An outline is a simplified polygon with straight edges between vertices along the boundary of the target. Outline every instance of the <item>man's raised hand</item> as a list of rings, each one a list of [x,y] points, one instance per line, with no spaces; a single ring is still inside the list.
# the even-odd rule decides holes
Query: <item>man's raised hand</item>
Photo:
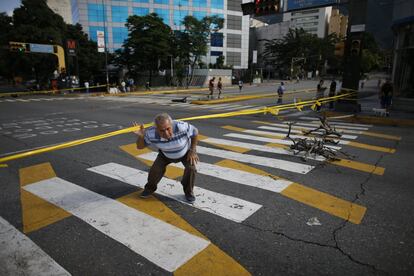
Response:
[[[133,126],[138,128],[137,129],[137,130],[132,131],[137,135],[141,137],[144,137],[145,133],[145,129],[143,124],[139,125],[138,123],[134,122],[133,121]]]

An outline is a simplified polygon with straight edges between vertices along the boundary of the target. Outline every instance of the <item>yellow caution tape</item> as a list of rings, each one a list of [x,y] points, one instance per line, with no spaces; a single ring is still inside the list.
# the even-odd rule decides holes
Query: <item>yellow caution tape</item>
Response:
[[[351,92],[332,97],[325,98],[316,100],[312,100],[301,102],[299,107],[296,103],[261,108],[259,109],[250,109],[231,112],[197,116],[179,119],[181,121],[186,121],[221,118],[264,113],[270,113],[274,115],[278,115],[279,111],[298,108],[302,108],[315,105],[318,100],[321,104],[326,103],[331,101],[348,97],[354,95],[356,92]],[[138,129],[135,126],[103,134],[95,136],[62,143],[57,145],[24,152],[0,158],[0,163],[2,163],[14,160],[39,154],[76,146],[123,134],[129,133]],[[154,123],[149,123],[144,125],[145,128],[152,126]]]

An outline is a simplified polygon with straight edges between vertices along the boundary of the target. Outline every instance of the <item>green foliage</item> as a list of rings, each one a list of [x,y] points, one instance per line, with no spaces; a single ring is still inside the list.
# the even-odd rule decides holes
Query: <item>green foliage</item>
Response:
[[[81,80],[89,80],[94,75],[99,74],[102,69],[104,62],[104,55],[97,52],[97,46],[95,42],[89,40],[87,35],[82,30],[81,25],[72,25],[66,24],[61,16],[53,12],[47,5],[45,0],[23,0],[21,6],[15,9],[12,17],[8,17],[6,14],[0,14],[0,25],[2,32],[0,32],[0,43],[7,46],[9,41],[13,41],[42,44],[55,44],[64,46],[67,39],[75,39],[78,45],[77,54],[77,59],[67,57],[67,64],[71,69],[73,75],[78,67]],[[57,67],[57,57],[49,54],[33,53],[27,54],[14,52],[10,52],[6,49],[0,50],[0,74],[10,79],[16,76],[21,76],[27,79],[34,78],[39,82],[45,84]],[[78,62],[78,66],[75,66],[75,62]]]
[[[145,16],[130,16],[127,20],[126,25],[129,31],[129,35],[123,46],[123,50],[118,52],[117,59],[118,64],[125,64],[131,72],[135,72],[147,70],[151,73],[159,69],[164,68],[168,62],[168,58],[171,54],[172,31],[168,25],[164,24],[162,19],[157,14],[153,13]]]
[[[325,60],[329,60],[334,58],[334,54],[335,44],[339,39],[333,34],[322,39],[313,34],[311,34],[302,29],[290,29],[289,31],[282,39],[266,40],[264,56],[267,63],[275,65],[287,73],[289,72],[292,65],[292,59],[302,57],[306,59],[306,62],[302,63],[301,68],[307,71],[316,70],[321,71]]]

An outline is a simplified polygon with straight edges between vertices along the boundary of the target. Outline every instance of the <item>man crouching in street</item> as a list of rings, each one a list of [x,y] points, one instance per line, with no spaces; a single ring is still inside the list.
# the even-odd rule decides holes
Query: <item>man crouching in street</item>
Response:
[[[142,149],[147,146],[151,145],[158,149],[159,153],[149,172],[147,183],[144,190],[139,197],[146,198],[153,194],[157,190],[157,185],[164,175],[167,167],[170,163],[175,163],[182,162],[185,168],[181,183],[182,183],[186,200],[190,202],[195,202],[195,197],[193,192],[196,169],[195,166],[199,160],[196,150],[198,134],[198,130],[192,125],[186,122],[177,121],[173,120],[168,114],[164,113],[157,115],[154,119],[154,125],[145,130],[143,125],[140,125],[138,130],[133,132],[138,136],[136,143],[138,149]],[[133,125],[138,127],[137,123]]]

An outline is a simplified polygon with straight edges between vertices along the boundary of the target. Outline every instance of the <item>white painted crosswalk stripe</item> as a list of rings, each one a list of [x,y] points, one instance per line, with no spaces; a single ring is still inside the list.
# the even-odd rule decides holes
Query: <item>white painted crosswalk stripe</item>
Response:
[[[190,205],[185,199],[181,183],[178,181],[163,177],[158,185],[156,193],[176,200],[191,206],[236,222],[242,222],[263,206],[261,205],[230,196],[218,193],[199,187],[194,187],[194,193],[196,197],[196,201]],[[114,163],[110,163],[90,168],[88,170],[120,181],[132,185],[143,188],[147,181],[147,173],[133,168]]]
[[[373,125],[367,124],[349,123],[342,122],[333,120],[329,120],[329,117],[328,120],[331,123],[329,124],[334,124],[346,126],[366,127],[373,127]],[[312,123],[320,123],[319,118],[315,117],[303,116],[299,118],[302,120],[312,121]]]
[[[319,124],[308,123],[296,122],[294,126],[292,126],[292,129],[297,129],[302,130],[300,129],[308,130],[312,130],[320,126],[319,125]],[[356,134],[362,134],[363,132],[364,131],[346,129],[342,128],[336,128],[335,127],[336,131],[345,133]],[[275,123],[270,123],[269,125],[278,127],[287,128],[288,128],[288,125],[287,124]]]
[[[221,145],[230,146],[234,146],[244,148],[251,150],[273,153],[278,154],[296,156],[303,156],[300,154],[294,155],[294,153],[293,152],[286,149],[280,148],[271,147],[260,145],[249,143],[241,142],[233,140],[222,139],[214,138],[208,138],[201,141],[204,142]],[[326,159],[318,155],[317,157],[310,156],[307,158],[319,161],[323,161]]]
[[[289,129],[285,128],[276,127],[266,126],[260,126],[257,128],[261,129],[270,130],[279,132],[288,133]],[[345,139],[349,139],[353,140],[357,138],[359,136],[343,134],[342,135],[340,138]],[[296,133],[303,134],[302,130],[294,129],[295,128],[291,129],[291,133]],[[312,132],[318,134],[323,134],[322,130],[317,132]],[[339,138],[336,136],[330,136],[333,138]]]
[[[61,208],[74,215],[104,234],[123,244],[133,251],[144,257],[165,270],[172,272],[182,265],[209,245],[209,241],[190,234],[178,228],[139,211],[129,207],[115,200],[103,196],[57,177],[45,180],[24,187],[24,189],[45,200]]]
[[[199,162],[197,165],[197,172],[201,174],[207,175],[240,184],[274,192],[279,193],[289,186],[292,182],[287,180],[279,179],[274,179],[270,177],[251,173],[229,168],[223,167],[216,165],[208,164],[210,163]],[[139,158],[154,161],[158,155],[156,152],[144,153],[146,154],[139,155]],[[169,165],[180,168],[185,168],[181,163],[172,163]]]
[[[69,275],[71,274],[57,263],[30,239],[1,217],[0,218],[0,275]]]
[[[243,154],[229,151],[198,146],[197,149],[198,153],[217,157],[225,159],[235,160],[236,161],[268,167],[303,174],[305,174],[311,171],[314,167],[310,165],[304,164],[283,160],[246,154]]]
[[[330,122],[329,123],[331,127],[339,127],[345,129],[356,130],[360,130],[364,131],[369,130],[369,127],[356,126],[344,125],[340,125]],[[311,121],[310,123],[314,125],[320,126],[320,122],[316,121]],[[298,124],[300,124],[299,122]]]
[[[288,140],[287,140],[272,138],[257,136],[243,134],[237,133],[227,133],[229,134],[224,134],[224,136],[229,137],[242,139],[254,141],[258,141],[270,143],[274,143],[284,145],[292,145],[293,143],[292,141]],[[326,146],[328,147],[337,150],[341,149],[341,147],[330,145]]]

